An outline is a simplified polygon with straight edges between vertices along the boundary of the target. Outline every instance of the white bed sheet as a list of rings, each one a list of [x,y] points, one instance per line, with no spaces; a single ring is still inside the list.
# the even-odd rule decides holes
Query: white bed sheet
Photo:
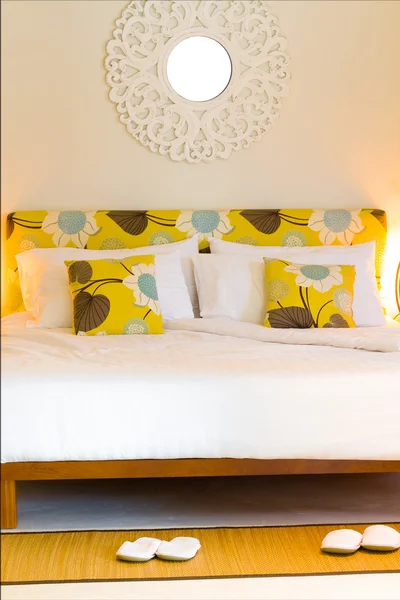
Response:
[[[25,329],[26,314],[16,314],[2,320],[2,462],[76,460],[92,460],[221,457],[247,458],[400,459],[400,352],[383,353],[321,346],[307,346],[271,343],[194,331],[170,330],[159,336],[73,336],[69,330]]]

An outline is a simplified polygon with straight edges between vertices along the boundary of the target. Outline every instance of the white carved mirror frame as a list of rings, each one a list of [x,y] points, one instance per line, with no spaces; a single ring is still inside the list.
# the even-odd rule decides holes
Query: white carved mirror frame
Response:
[[[228,158],[234,150],[246,148],[265,134],[279,115],[280,99],[288,93],[289,68],[290,60],[286,52],[286,40],[280,35],[278,21],[264,0],[134,0],[126,7],[117,21],[113,39],[107,43],[106,68],[111,100],[116,104],[122,122],[133,137],[152,151],[165,155],[176,161],[209,162],[217,158]],[[220,43],[228,52],[232,66],[232,73],[227,87],[214,99],[198,102],[188,100],[177,93],[170,83],[167,74],[167,63],[171,52],[180,42],[193,36],[208,37]]]

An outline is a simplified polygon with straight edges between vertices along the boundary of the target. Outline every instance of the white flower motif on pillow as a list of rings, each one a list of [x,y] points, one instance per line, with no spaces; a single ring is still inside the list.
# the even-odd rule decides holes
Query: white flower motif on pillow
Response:
[[[54,212],[49,212],[45,218],[42,225],[42,230],[49,234],[53,234],[53,241],[56,247],[65,247],[71,240],[78,248],[84,248],[87,242],[89,236],[97,234],[101,229],[97,225],[95,218],[96,211],[58,211]]]
[[[183,232],[187,232],[189,238],[197,234],[199,235],[199,241],[212,237],[220,238],[224,235],[231,233],[234,229],[231,225],[228,215],[228,211],[223,211],[219,212],[210,210],[202,210],[198,211],[182,211],[176,222],[176,228]]]
[[[20,243],[20,250],[23,251],[29,250],[40,247],[40,243],[36,236],[28,234],[26,234],[21,238]]]
[[[273,279],[267,282],[266,287],[268,301],[275,301],[275,302],[283,300],[290,292],[290,287],[288,283],[283,280],[279,279]]]
[[[174,242],[174,238],[172,236],[169,232],[161,231],[157,231],[151,235],[149,241],[149,245],[157,245],[166,244]]]
[[[319,231],[319,238],[323,245],[331,245],[337,238],[342,245],[350,245],[356,233],[360,233],[364,228],[359,214],[361,209],[355,210],[331,209],[333,210],[316,210],[311,216],[307,225],[314,231]]]
[[[160,307],[158,299],[158,294],[155,276],[155,265],[153,264],[148,265],[141,263],[130,267],[132,274],[127,276],[123,281],[123,284],[127,287],[133,290],[135,298],[135,305],[142,307],[147,307],[157,315],[160,315]]]
[[[323,293],[329,291],[334,286],[341,285],[343,282],[343,277],[341,273],[341,267],[334,265],[306,265],[292,264],[286,267],[285,266],[285,271],[297,274],[296,280],[296,284],[301,287],[312,287],[316,290]]]
[[[307,241],[306,237],[303,232],[294,230],[290,230],[284,234],[281,245],[289,247],[302,247],[307,245]]]
[[[149,328],[147,324],[144,319],[138,318],[133,318],[128,321],[125,325],[122,332],[124,335],[137,334],[149,334]]]
[[[353,316],[353,296],[349,291],[344,288],[339,288],[334,291],[333,296],[333,302],[336,308],[345,314]]]
[[[258,245],[256,240],[250,236],[241,236],[235,239],[235,243],[239,243],[245,245],[249,245],[256,246]]]

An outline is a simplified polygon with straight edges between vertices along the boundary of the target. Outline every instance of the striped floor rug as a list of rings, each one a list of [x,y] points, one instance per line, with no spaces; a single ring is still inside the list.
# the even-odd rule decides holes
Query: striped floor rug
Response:
[[[400,568],[400,551],[389,553],[372,552],[361,549],[353,555],[342,556],[320,553],[320,544],[325,534],[339,527],[321,526],[192,529],[141,531],[89,531],[41,533],[1,534],[2,554],[1,583],[113,581],[243,577],[349,573],[398,572]],[[120,562],[115,559],[116,551],[125,539],[132,541],[141,536],[157,537],[168,541],[182,535],[197,537],[203,546],[195,558],[187,562],[169,562],[156,559],[140,564]],[[350,526],[361,533],[367,525]],[[389,524],[398,530],[400,524]]]

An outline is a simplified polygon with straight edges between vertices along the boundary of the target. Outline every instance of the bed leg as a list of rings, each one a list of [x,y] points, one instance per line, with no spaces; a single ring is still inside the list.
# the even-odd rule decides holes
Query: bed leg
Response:
[[[17,512],[16,489],[16,482],[13,480],[5,480],[1,479],[1,529],[14,529],[17,525]]]

